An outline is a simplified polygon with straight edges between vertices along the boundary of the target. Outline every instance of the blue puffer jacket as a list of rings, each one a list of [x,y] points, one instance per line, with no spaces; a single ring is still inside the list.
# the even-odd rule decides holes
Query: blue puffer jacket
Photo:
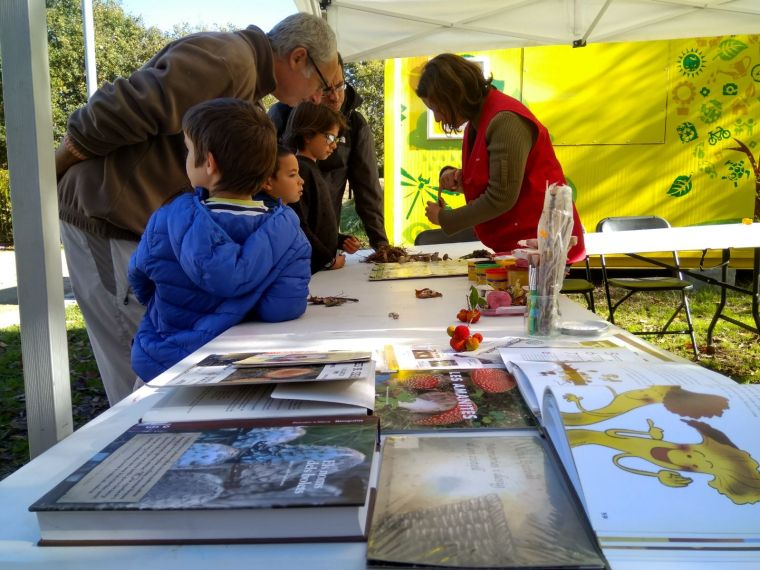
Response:
[[[301,316],[306,308],[310,275],[311,246],[300,228],[298,216],[289,207],[278,207],[265,214],[252,216],[210,211],[199,201],[205,197],[205,190],[197,189],[195,194],[183,194],[154,213],[130,262],[129,281],[136,297],[148,307],[132,346],[132,366],[141,379],[150,380],[227,329],[248,317],[269,322],[285,321]]]

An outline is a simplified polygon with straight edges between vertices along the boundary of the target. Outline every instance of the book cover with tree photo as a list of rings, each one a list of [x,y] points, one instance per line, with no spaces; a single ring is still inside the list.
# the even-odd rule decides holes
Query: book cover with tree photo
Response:
[[[131,427],[30,507],[39,517],[43,542],[83,540],[102,541],[190,542],[208,540],[282,539],[342,535],[353,523],[353,534],[363,535],[360,511],[367,506],[370,484],[370,471],[377,439],[377,419],[364,417],[346,417],[339,420],[327,418],[217,421],[213,422],[141,423]],[[327,523],[320,529],[314,516]],[[343,524],[334,524],[337,516]]]
[[[369,567],[502,568],[601,568],[605,566],[592,532],[558,462],[539,434],[519,435],[515,432],[479,432],[435,437],[416,435],[389,436],[384,443],[376,502],[368,544]]]
[[[401,432],[426,431],[438,429],[494,429],[535,427],[536,421],[523,399],[511,374],[502,369],[485,368],[481,369],[468,369],[413,371],[405,370],[387,373],[377,373],[375,379],[375,415],[379,416],[382,430],[386,432]]]

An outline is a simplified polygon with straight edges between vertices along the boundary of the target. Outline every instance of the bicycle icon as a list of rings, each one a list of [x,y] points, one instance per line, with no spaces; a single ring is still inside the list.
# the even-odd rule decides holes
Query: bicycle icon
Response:
[[[715,145],[721,140],[730,138],[731,134],[730,131],[721,127],[718,127],[714,130],[708,132],[709,137],[707,142],[711,145]]]

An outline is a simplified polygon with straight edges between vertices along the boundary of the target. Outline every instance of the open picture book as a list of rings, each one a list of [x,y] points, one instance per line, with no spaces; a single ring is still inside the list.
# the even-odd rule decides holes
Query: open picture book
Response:
[[[760,385],[738,385],[732,381],[671,384],[644,383],[628,377],[614,381],[579,384],[566,383],[549,385],[543,395],[542,422],[575,488],[602,547],[621,550],[634,548],[673,550],[695,549],[732,551],[760,550]]]
[[[623,383],[645,386],[656,384],[673,384],[686,386],[697,385],[710,385],[715,383],[734,384],[733,380],[696,364],[683,362],[616,361],[597,361],[587,362],[563,360],[559,361],[516,361],[507,363],[527,404],[538,418],[542,419],[541,399],[546,387],[587,386],[606,386],[612,389]]]

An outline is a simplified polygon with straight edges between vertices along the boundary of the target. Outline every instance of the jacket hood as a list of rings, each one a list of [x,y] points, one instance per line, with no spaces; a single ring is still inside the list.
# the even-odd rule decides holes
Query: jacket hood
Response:
[[[355,90],[351,85],[346,83],[345,98],[342,106],[341,107],[341,112],[347,117],[363,103],[363,99]]]
[[[166,228],[172,249],[188,278],[199,288],[226,297],[238,296],[250,292],[261,284],[264,268],[271,268],[278,265],[291,247],[297,235],[289,226],[298,226],[297,216],[289,216],[286,208],[280,207],[258,216],[260,220],[257,229],[239,242],[215,221],[211,213],[200,201],[205,195],[205,191],[199,188],[194,195],[187,194],[179,197],[170,205],[177,210],[177,215],[168,215]]]

